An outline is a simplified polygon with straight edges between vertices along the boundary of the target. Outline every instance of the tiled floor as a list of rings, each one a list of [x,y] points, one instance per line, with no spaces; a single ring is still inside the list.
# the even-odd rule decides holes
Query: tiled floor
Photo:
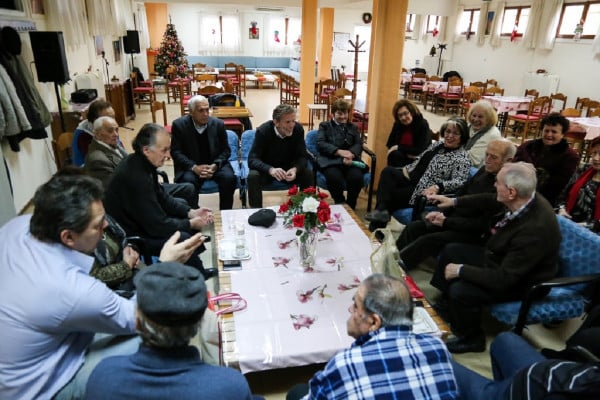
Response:
[[[284,399],[286,391],[296,383],[306,382],[320,366],[309,366],[301,368],[292,368],[249,374],[248,379],[254,392],[266,396],[268,400]],[[246,104],[251,110],[254,116],[251,120],[254,127],[271,118],[272,109],[279,103],[279,90],[275,89],[265,88],[263,89],[248,89],[245,99]],[[525,332],[526,336],[539,347],[563,348],[561,344],[579,325],[581,321],[576,320],[564,322],[559,328],[549,330],[541,326],[534,326]],[[137,118],[126,125],[133,130],[120,129],[121,138],[130,152],[131,150],[131,141],[143,123],[151,122],[151,116],[148,105],[142,105],[141,109],[136,108]],[[456,360],[486,376],[491,376],[491,370],[489,362],[489,352],[483,353],[473,353],[455,356]],[[410,273],[431,300],[437,295],[436,289],[428,285],[433,261]],[[435,114],[428,111],[422,111],[432,130],[437,131],[441,125],[448,117]],[[485,319],[485,329],[488,335],[488,346],[494,335],[507,328],[499,325],[490,319]],[[264,195],[264,206],[275,205],[281,203],[285,196],[285,192],[271,192]],[[200,196],[201,205],[218,209],[218,194]],[[169,122],[180,116],[179,104],[172,103],[167,106]],[[366,193],[362,191],[357,206],[357,213],[362,216],[366,211]],[[168,163],[165,168],[172,178],[172,164]],[[242,207],[239,199],[236,195],[234,207]],[[166,95],[159,94],[159,100],[166,100]],[[382,111],[388,113],[389,109]]]

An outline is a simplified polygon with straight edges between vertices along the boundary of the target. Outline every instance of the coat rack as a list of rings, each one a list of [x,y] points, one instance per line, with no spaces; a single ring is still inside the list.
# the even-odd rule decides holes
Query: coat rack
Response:
[[[358,69],[358,56],[360,52],[365,52],[365,50],[359,50],[364,45],[365,41],[364,41],[359,44],[359,36],[357,33],[356,38],[356,42],[348,41],[351,46],[352,46],[353,50],[348,50],[348,52],[354,52],[354,61],[353,82],[352,97],[355,101],[357,94]]]

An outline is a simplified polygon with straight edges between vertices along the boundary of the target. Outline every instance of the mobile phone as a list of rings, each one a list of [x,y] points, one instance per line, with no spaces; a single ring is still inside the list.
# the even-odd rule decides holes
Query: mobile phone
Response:
[[[237,270],[241,270],[242,268],[241,260],[223,260],[223,270],[226,271]]]
[[[211,242],[211,236],[204,235],[202,236],[204,240],[203,243],[206,243]]]

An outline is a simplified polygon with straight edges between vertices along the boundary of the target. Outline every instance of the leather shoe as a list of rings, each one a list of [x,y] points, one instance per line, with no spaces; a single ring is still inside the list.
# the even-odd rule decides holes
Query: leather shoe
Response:
[[[386,210],[378,210],[376,209],[366,214],[365,215],[365,220],[369,221],[370,222],[376,222],[385,223],[389,222],[390,218],[390,213]]]
[[[205,268],[203,272],[202,271],[205,280],[207,280],[214,277],[218,277],[219,272],[217,268]]]
[[[478,335],[471,337],[459,337],[457,336],[447,341],[446,345],[449,351],[454,354],[458,354],[472,352],[484,352],[486,349],[486,341],[484,335]]]

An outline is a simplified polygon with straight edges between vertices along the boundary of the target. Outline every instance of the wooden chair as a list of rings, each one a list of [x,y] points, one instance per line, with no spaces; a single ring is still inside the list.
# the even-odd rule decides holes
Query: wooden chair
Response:
[[[232,62],[230,62],[225,64],[222,73],[219,73],[218,78],[218,80],[223,81],[227,81],[228,79],[232,79],[236,78],[236,70],[237,64]]]
[[[319,80],[318,84],[315,99],[315,103],[320,103],[325,104],[328,102],[330,94],[337,89],[337,82],[332,79]]]
[[[213,74],[198,74],[200,75],[196,75],[194,79],[199,85],[201,87],[209,85],[215,85],[217,82],[217,76]]]
[[[506,130],[510,127],[513,131],[513,136],[517,137],[520,136],[522,144],[531,135],[534,139],[538,134],[541,120],[548,112],[551,106],[551,102],[549,96],[542,96],[530,102],[528,110],[526,114],[521,114],[509,115]],[[511,125],[511,120],[513,124]]]
[[[586,117],[600,117],[600,108],[596,108],[592,110],[587,109],[589,110],[588,111],[586,115]]]
[[[436,89],[432,87],[422,93],[422,102],[425,110],[426,108],[427,110],[427,104],[430,104],[432,109],[435,103],[436,94],[435,90]],[[439,76],[431,76],[428,78],[428,82],[439,82],[443,81],[443,78]]]
[[[68,165],[72,165],[72,144],[73,140],[74,132],[62,132],[56,140],[52,140],[52,146],[56,165],[58,170]]]
[[[474,86],[480,88],[481,93],[483,93],[484,92],[487,85],[485,82],[477,81],[473,82],[471,82],[470,81],[469,86]]]
[[[237,95],[245,97],[246,95],[246,69],[244,65],[240,64],[236,66],[236,81],[234,85],[234,91],[235,91],[237,85]]]
[[[493,79],[487,79],[485,83],[484,92],[485,94],[486,89],[490,87],[497,87],[498,85],[498,84],[497,80]]]
[[[484,95],[489,96],[503,96],[504,94],[504,89],[496,86],[491,86],[493,87],[486,87],[485,90]]]
[[[599,115],[598,114],[597,112],[599,108],[600,110],[600,101],[590,100],[586,103],[587,112],[586,113],[586,117],[590,117]]]
[[[353,110],[354,108],[354,100],[352,97],[352,91],[346,88],[339,88],[330,93],[328,100],[327,116],[331,116],[331,107],[336,100],[340,99],[344,99],[350,102],[351,106],[350,109]]]
[[[469,86],[464,88],[462,97],[460,103],[459,109],[461,117],[465,117],[471,105],[480,99],[482,94],[483,87],[473,86]]]
[[[575,105],[575,108],[581,110],[585,107],[590,100],[590,98],[586,97],[577,97]]]
[[[215,94],[224,92],[224,88],[213,85],[208,85],[206,86],[198,89],[197,92],[198,95],[202,95],[206,97],[209,97]]]
[[[585,137],[587,133],[584,129],[576,129],[572,130],[570,128],[564,137],[567,142],[571,148],[576,151],[579,155],[581,160],[583,160],[583,155],[585,147]]]
[[[427,74],[423,73],[416,73],[411,76],[411,81],[408,87],[409,91],[408,93],[409,99],[417,100],[421,100],[423,93],[423,86],[425,82],[428,78]]]
[[[157,111],[162,110],[163,120],[163,127],[164,125],[166,131],[170,134],[171,132],[171,127],[167,122],[167,114],[166,105],[164,101],[153,101],[151,104],[152,123],[156,123],[157,120],[156,115]]]
[[[580,117],[581,115],[581,110],[579,110],[575,108],[566,108],[562,110],[561,109],[560,113],[562,116],[569,117]]]
[[[567,101],[567,96],[561,93],[555,93],[550,95],[550,97],[552,105],[552,111],[559,112],[565,109]],[[563,104],[558,104],[561,103]]]
[[[524,96],[527,97],[531,97],[535,99],[537,99],[539,96],[539,91],[538,91],[535,89],[526,89],[525,92]]]
[[[146,83],[142,86],[139,82],[137,73],[133,72],[130,75],[130,79],[131,81],[133,98],[135,103],[138,104],[138,108],[140,108],[142,103],[152,104],[150,103],[156,100],[156,95],[155,90],[151,82]]]
[[[449,112],[450,109],[455,109],[457,114],[460,112],[459,109],[462,96],[463,88],[463,83],[462,79],[458,78],[450,78],[445,92],[439,93],[436,98],[437,98],[435,105],[434,112],[437,112],[437,108],[442,108],[443,113]]]

